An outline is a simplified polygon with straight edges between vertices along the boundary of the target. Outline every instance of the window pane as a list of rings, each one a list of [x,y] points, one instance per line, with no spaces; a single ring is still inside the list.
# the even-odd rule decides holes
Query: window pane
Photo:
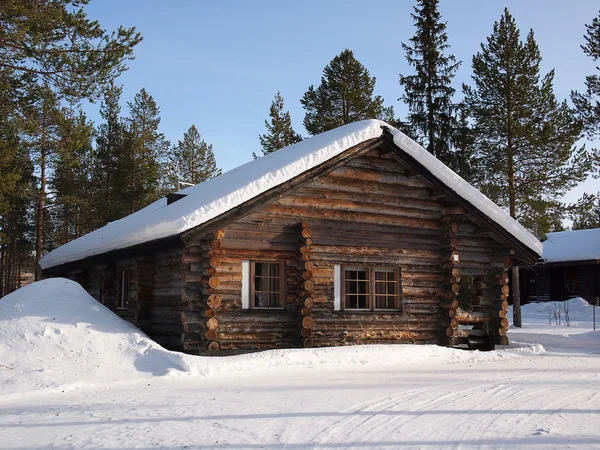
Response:
[[[266,291],[267,286],[266,281],[268,279],[257,277],[259,276],[255,276],[255,288],[254,286],[255,291]]]
[[[276,293],[280,292],[280,279],[278,278],[270,278],[269,281],[270,281],[269,286],[270,284],[269,288],[270,292]]]
[[[268,294],[264,293],[256,292],[255,295],[255,304],[254,302],[255,307],[268,307]]]
[[[367,295],[359,295],[358,298],[358,308],[363,309],[367,309],[369,308],[368,299],[369,301],[369,296]]]
[[[279,293],[271,293],[271,300],[270,307],[277,308],[282,306],[282,295]]]
[[[378,309],[387,309],[388,307],[387,299],[389,299],[385,296],[378,296],[380,295],[376,296],[376,303],[375,307]]]
[[[273,277],[279,277],[280,275],[280,264],[269,264],[270,268],[270,276]]]
[[[392,283],[388,283],[388,294],[396,294],[396,287],[397,283],[393,282]]]
[[[358,292],[362,294],[369,294],[369,282],[367,281],[359,281],[358,284]]]
[[[268,264],[262,263],[255,263],[254,266],[254,270],[255,276],[259,277],[268,275]]]
[[[375,288],[376,294],[386,294],[386,283],[384,282],[376,282],[375,284]]]
[[[356,294],[357,292],[357,287],[356,282],[350,281],[347,280],[345,283],[345,292],[348,294]]]

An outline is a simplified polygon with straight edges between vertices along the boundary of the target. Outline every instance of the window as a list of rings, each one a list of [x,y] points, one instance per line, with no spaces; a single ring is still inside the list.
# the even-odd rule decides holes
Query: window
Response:
[[[130,273],[126,270],[122,270],[120,274],[120,286],[118,299],[116,309],[128,309],[129,291],[129,287]]]
[[[345,266],[336,266],[336,270],[340,271],[340,282],[336,282],[335,290],[342,289],[339,301],[340,309],[347,311],[369,311],[400,310],[400,299],[401,293],[400,272],[397,268],[381,267],[361,265],[347,265]]]
[[[249,279],[251,282],[249,284],[249,296],[246,306],[244,300],[242,306],[251,309],[279,309],[283,308],[284,304],[283,300],[284,296],[284,264],[279,262],[273,262],[251,261],[247,266],[250,270]],[[242,288],[247,289],[247,287]]]

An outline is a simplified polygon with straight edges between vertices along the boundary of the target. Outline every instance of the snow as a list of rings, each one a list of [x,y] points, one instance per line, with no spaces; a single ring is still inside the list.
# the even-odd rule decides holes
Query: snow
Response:
[[[78,284],[64,279],[52,279],[32,284],[0,300],[0,449],[20,450],[31,449],[269,449],[516,448],[598,448],[600,442],[599,415],[600,332],[591,331],[590,307],[575,298],[568,303],[573,326],[549,325],[546,314],[539,304],[523,306],[524,329],[509,331],[510,338],[521,342],[490,352],[471,352],[432,346],[400,345],[269,351],[231,357],[208,358],[168,352],[91,298]]]
[[[348,149],[365,141],[382,135],[382,125],[390,129],[398,146],[426,167],[436,177],[506,230],[534,252],[541,254],[541,243],[504,211],[404,134],[384,122],[376,120],[364,120],[334,129],[247,163],[215,178],[180,191],[185,197],[168,206],[164,198],[126,217],[68,243],[45,255],[39,263],[43,269],[114,250],[128,247],[149,241],[173,236],[200,225],[289,180],[324,162]]]
[[[543,243],[543,251],[542,258],[547,262],[585,261],[594,260],[600,260],[600,228],[595,229],[557,232],[547,234],[546,239]]]

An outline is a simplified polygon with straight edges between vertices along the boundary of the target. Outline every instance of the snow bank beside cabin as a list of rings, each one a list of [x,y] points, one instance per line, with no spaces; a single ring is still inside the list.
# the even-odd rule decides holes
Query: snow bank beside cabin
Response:
[[[164,198],[126,217],[68,243],[44,256],[39,263],[43,269],[110,251],[129,247],[146,242],[176,235],[202,224],[291,179],[315,167],[350,148],[368,140],[380,137],[384,126],[391,130],[396,145],[423,165],[436,177],[461,197],[468,201],[530,249],[541,255],[542,245],[536,238],[504,211],[420,146],[398,130],[379,120],[364,120],[334,129],[247,163],[208,181],[179,191],[185,197],[168,206]]]
[[[380,345],[314,349],[294,349],[276,350],[226,357],[202,357],[168,351],[150,339],[135,327],[117,316],[94,299],[77,283],[63,278],[55,278],[34,283],[0,299],[0,394],[18,393],[47,388],[68,390],[92,383],[121,381],[164,376],[204,376],[260,370],[267,370],[303,367],[329,367],[336,371],[354,365],[369,366],[439,364],[515,359],[544,352],[543,347],[536,345],[523,345],[488,353],[470,352],[431,345]]]
[[[166,374],[173,370],[184,371],[188,370],[180,355],[165,350],[132,325],[120,318],[89,295],[78,283],[62,278],[55,278],[34,283],[0,299],[0,393],[20,392],[36,389],[75,386],[81,383],[112,381]]]

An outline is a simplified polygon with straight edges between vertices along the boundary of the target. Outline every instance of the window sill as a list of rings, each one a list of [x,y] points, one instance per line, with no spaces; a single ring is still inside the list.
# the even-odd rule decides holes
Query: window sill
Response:
[[[242,311],[246,313],[254,314],[263,313],[275,313],[273,314],[282,313],[287,313],[288,311],[287,309],[283,308],[254,308],[252,309],[243,309]]]

